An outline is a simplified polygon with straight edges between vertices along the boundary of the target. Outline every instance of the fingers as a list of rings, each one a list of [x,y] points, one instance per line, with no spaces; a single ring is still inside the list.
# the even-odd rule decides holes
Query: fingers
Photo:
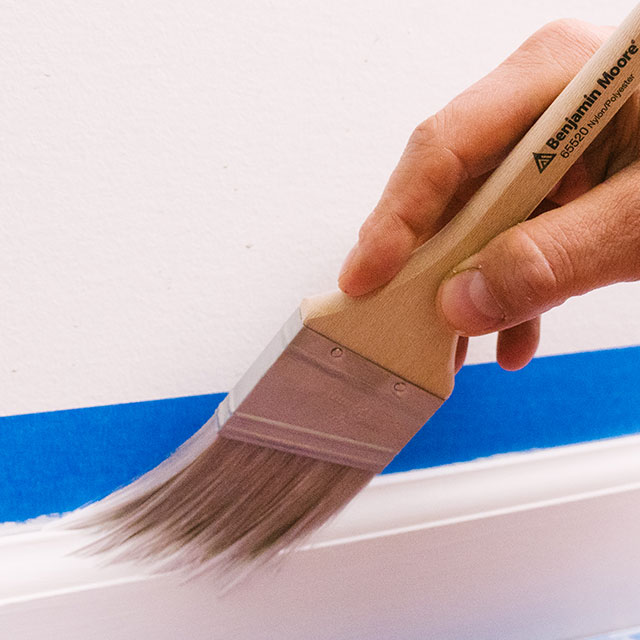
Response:
[[[466,337],[460,336],[457,341],[455,357],[454,363],[454,367],[456,374],[461,369],[465,361],[468,347],[468,343],[469,339]]]
[[[507,370],[512,371],[520,369],[528,364],[535,354],[539,343],[540,333],[540,318],[539,316],[515,326],[501,331],[498,336],[497,349],[497,360],[501,367]]]
[[[496,237],[479,252],[459,265],[439,289],[439,304],[448,322],[460,335],[478,335],[515,326],[533,318],[570,297],[614,282],[640,279],[640,163],[636,162],[570,203],[515,226]],[[505,362],[518,365],[517,357],[512,363],[511,345],[517,334],[512,334],[502,339]]]
[[[440,228],[446,220],[447,206],[462,183],[492,170],[597,48],[605,36],[603,30],[581,22],[563,20],[548,25],[536,33],[489,75],[458,96],[438,113],[416,128],[376,207],[361,228],[358,242],[346,260],[338,284],[348,295],[361,295],[385,283],[403,266],[412,251]]]
[[[556,206],[563,205],[584,194],[592,187],[600,181],[595,179],[589,172],[586,166],[583,154],[578,160],[570,169],[547,197],[547,199],[553,202]]]

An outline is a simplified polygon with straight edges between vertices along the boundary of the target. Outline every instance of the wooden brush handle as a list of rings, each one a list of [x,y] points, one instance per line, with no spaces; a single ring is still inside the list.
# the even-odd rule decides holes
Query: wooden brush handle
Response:
[[[301,306],[305,325],[444,399],[448,397],[453,387],[456,336],[448,328],[436,307],[436,293],[443,278],[461,261],[477,252],[493,238],[510,227],[526,219],[601,131],[640,82],[640,6],[639,4],[560,94],[502,163],[460,212],[436,235],[413,253],[407,264],[387,285],[368,295],[354,299],[338,292],[306,299]],[[620,88],[628,78],[632,78],[621,93]]]

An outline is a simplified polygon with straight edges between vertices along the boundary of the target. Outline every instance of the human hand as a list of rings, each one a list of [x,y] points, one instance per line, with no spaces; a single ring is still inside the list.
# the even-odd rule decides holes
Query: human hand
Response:
[[[458,265],[440,287],[437,301],[447,322],[459,336],[456,369],[463,365],[468,337],[498,331],[497,360],[506,369],[519,369],[531,360],[539,342],[540,314],[573,296],[614,282],[640,280],[640,97],[633,95],[527,221],[500,234],[477,253]],[[412,251],[429,239],[454,216],[613,30],[574,20],[560,20],[542,27],[501,65],[416,128],[375,209],[361,227],[358,242],[346,258],[338,283],[347,295],[360,296],[386,283],[402,268]]]

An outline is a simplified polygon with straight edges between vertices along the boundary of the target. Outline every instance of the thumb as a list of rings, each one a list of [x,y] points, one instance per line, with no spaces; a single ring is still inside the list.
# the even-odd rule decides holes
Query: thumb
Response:
[[[533,318],[571,297],[614,282],[640,279],[640,165],[635,163],[568,204],[508,229],[492,240],[479,252],[458,265],[440,287],[439,300],[441,310],[450,325],[461,335],[479,335],[511,327]]]

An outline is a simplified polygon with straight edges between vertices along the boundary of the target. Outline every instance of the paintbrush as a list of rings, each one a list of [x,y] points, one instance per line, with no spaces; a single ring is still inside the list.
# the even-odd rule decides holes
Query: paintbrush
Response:
[[[288,548],[331,518],[386,466],[451,394],[454,382],[454,356],[457,339],[437,310],[436,295],[439,285],[461,261],[475,253],[501,232],[527,218],[612,118],[639,83],[640,57],[635,41],[640,34],[640,6],[636,8],[587,63],[459,213],[440,232],[413,253],[406,266],[385,287],[355,300],[339,292],[306,299],[224,400],[210,420],[169,459],[128,486],[81,512],[74,526],[97,527],[101,536],[89,549],[93,552],[113,551],[120,559],[170,559],[173,566],[200,567],[219,557],[232,565],[271,555]]]

